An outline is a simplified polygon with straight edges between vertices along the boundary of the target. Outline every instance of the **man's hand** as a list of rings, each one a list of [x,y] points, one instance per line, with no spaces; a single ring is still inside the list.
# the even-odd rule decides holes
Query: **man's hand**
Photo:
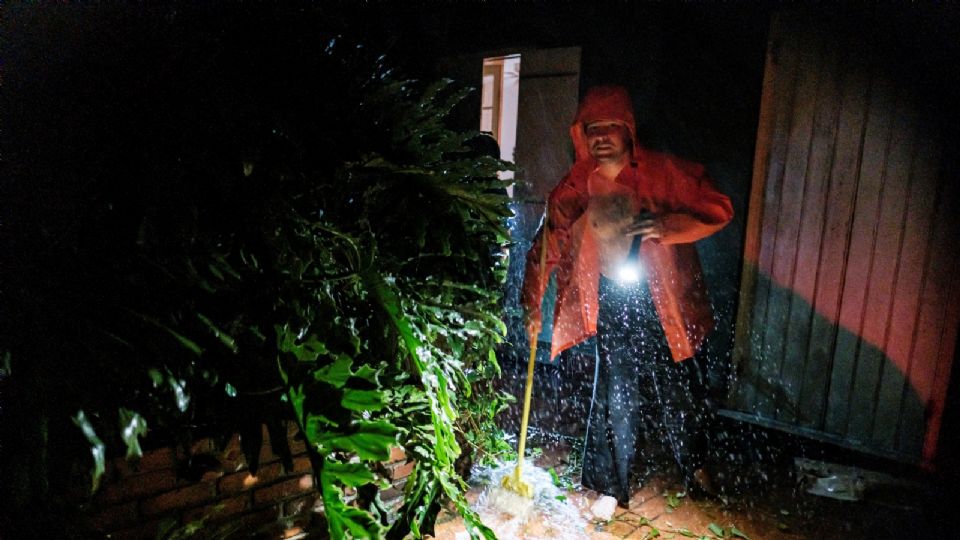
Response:
[[[663,232],[662,223],[658,216],[648,213],[643,213],[634,220],[634,222],[627,227],[624,234],[627,236],[633,236],[640,235],[642,240],[661,238]]]

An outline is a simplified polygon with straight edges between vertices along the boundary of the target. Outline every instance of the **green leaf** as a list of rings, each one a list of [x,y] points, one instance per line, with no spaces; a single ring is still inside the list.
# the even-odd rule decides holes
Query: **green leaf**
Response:
[[[335,449],[350,452],[354,452],[362,459],[377,461],[386,461],[389,457],[391,447],[396,445],[396,436],[398,432],[398,428],[386,421],[361,421],[356,423],[356,429],[353,433],[331,432],[319,432],[315,442],[329,449]]]
[[[324,511],[328,524],[328,530],[332,540],[346,540],[347,538],[376,540],[382,538],[383,529],[378,520],[370,513],[361,509],[344,504],[341,491],[334,482],[338,479],[339,471],[327,472],[325,467],[320,475],[321,489],[321,494],[324,504]]]
[[[356,411],[375,411],[380,410],[387,404],[382,391],[374,390],[361,390],[345,388],[343,393],[343,397],[341,400],[341,404],[344,408]]]
[[[167,381],[172,390],[173,390],[177,407],[181,412],[185,412],[189,405],[191,397],[187,392],[186,385],[186,380],[178,379],[171,374],[168,374]]]
[[[154,387],[160,386],[164,381],[164,376],[160,371],[155,368],[150,368],[148,371],[148,375],[151,379]]]
[[[351,368],[352,360],[348,355],[342,354],[335,359],[334,363],[323,367],[317,370],[314,374],[314,378],[319,381],[327,382],[337,388],[341,388],[345,384],[352,374]]]
[[[738,529],[734,526],[730,526],[730,532],[733,536],[745,539],[746,540],[750,540],[750,538],[744,533]]]
[[[182,345],[199,357],[203,353],[203,349],[196,343],[188,338],[168,327],[162,327]]]
[[[223,344],[234,353],[238,353],[238,348],[234,339],[228,334],[215,325],[212,321],[201,313],[197,313],[197,318],[204,323],[214,336]]]
[[[147,423],[139,413],[123,408],[119,408],[119,419],[121,436],[126,446],[126,459],[140,458],[143,454],[139,444],[139,437],[147,435]]]
[[[320,431],[326,427],[335,428],[339,427],[337,423],[331,420],[325,416],[320,414],[308,414],[305,424],[305,431],[308,438],[312,443],[319,438]]]
[[[79,427],[90,445],[90,449],[93,459],[93,467],[91,470],[91,492],[96,491],[105,472],[105,446],[96,434],[94,427],[87,418],[83,410],[81,408],[72,419],[75,425]]]
[[[685,537],[695,538],[699,537],[696,534],[685,528],[682,528],[675,531],[679,534]]]
[[[548,468],[548,472],[551,478],[553,483],[556,487],[560,487],[560,478],[553,467]]]
[[[300,362],[316,362],[319,356],[329,353],[326,345],[313,333],[308,334],[305,339],[298,341],[296,335],[286,326],[278,326],[276,329],[278,336],[279,347],[282,352],[292,353]]]
[[[421,372],[424,364],[418,355],[422,345],[415,335],[403,312],[400,302],[396,295],[380,274],[371,269],[363,272],[362,277],[366,286],[374,295],[397,330],[408,353],[414,361]]]
[[[373,483],[377,480],[374,475],[365,464],[359,463],[342,463],[328,458],[324,459],[323,473],[326,474],[347,486],[356,487],[367,484]]]
[[[361,365],[353,375],[354,376],[365,380],[372,383],[376,383],[377,381],[378,370],[366,365]]]
[[[721,527],[715,523],[711,523],[708,526],[709,531],[718,537],[722,538],[725,536],[725,532],[722,527]]]

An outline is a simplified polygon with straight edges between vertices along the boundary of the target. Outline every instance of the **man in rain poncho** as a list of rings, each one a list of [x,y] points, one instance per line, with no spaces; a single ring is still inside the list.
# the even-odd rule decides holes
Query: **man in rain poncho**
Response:
[[[597,362],[594,391],[584,450],[582,485],[616,498],[625,507],[630,497],[630,476],[639,446],[643,461],[651,462],[648,450],[660,447],[672,456],[689,487],[709,487],[709,479],[703,471],[704,425],[710,413],[706,405],[706,377],[693,357],[714,323],[694,242],[718,231],[730,221],[733,213],[730,200],[714,188],[702,166],[646,149],[637,144],[632,103],[622,87],[593,87],[586,93],[570,130],[576,154],[574,166],[549,194],[546,218],[528,254],[522,296],[528,334],[535,340],[541,323],[540,305],[550,273],[556,268],[558,291],[550,357],[596,334]],[[631,284],[616,281],[636,236],[640,236],[640,278]],[[547,240],[545,259],[541,265],[544,235]]]

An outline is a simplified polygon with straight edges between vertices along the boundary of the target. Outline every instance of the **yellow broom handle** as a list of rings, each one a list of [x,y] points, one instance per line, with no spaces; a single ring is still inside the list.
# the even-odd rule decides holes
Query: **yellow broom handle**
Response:
[[[533,380],[537,346],[537,338],[540,329],[539,327],[534,330],[529,337],[530,345],[530,350],[528,364],[521,424],[519,445],[518,450],[518,458],[516,470],[518,477],[524,458],[525,448],[532,392]],[[548,235],[548,228],[545,220],[542,237],[542,243],[539,263],[540,275],[542,281],[545,277],[543,274],[546,264],[546,259]]]

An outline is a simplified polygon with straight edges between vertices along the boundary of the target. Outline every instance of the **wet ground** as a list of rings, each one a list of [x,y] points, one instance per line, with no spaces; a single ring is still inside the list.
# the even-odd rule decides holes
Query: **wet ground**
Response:
[[[814,484],[793,466],[794,460],[742,459],[712,464],[715,482],[722,492],[721,496],[696,498],[689,496],[667,476],[653,476],[636,489],[627,508],[618,507],[612,520],[602,521],[593,517],[590,508],[600,495],[575,485],[577,461],[576,441],[567,439],[531,441],[541,449],[534,467],[526,470],[539,493],[531,508],[518,518],[516,505],[490,500],[498,479],[513,467],[481,471],[472,480],[468,498],[490,527],[503,539],[600,539],[707,538],[791,539],[960,538],[960,526],[953,525],[958,516],[951,515],[952,501],[931,484],[916,478],[898,478],[896,485],[877,485],[858,494],[861,500],[850,501],[814,495],[807,492]],[[435,534],[436,540],[464,540],[468,538],[461,517],[445,510],[438,518]]]

